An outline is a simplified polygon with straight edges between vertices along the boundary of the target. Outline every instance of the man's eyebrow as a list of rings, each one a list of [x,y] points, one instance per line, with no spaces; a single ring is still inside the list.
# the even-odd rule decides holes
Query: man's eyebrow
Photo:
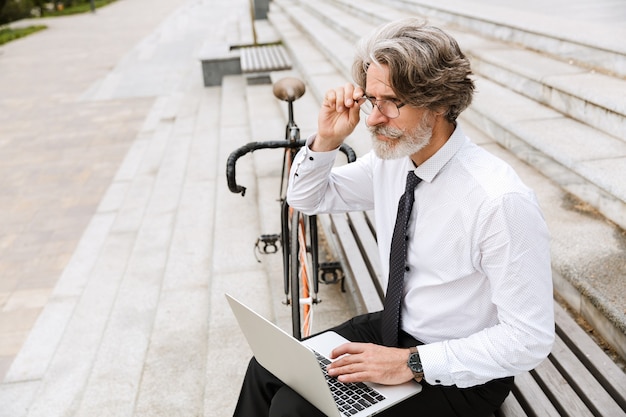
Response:
[[[400,100],[394,95],[382,95],[381,97],[380,95],[380,100]],[[378,98],[373,95],[372,95],[368,93],[366,91],[364,95],[368,98],[374,98],[378,100]]]

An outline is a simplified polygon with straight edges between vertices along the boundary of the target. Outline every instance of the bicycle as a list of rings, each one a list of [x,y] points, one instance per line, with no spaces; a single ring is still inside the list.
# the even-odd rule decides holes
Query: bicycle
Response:
[[[301,147],[305,145],[305,140],[300,138],[300,130],[294,119],[293,102],[305,94],[305,85],[300,79],[288,77],[276,82],[273,86],[273,92],[276,98],[288,103],[288,119],[283,140],[273,140],[258,142],[251,142],[234,150],[227,159],[226,173],[229,191],[245,196],[246,187],[236,184],[236,161],[246,154],[262,149],[284,149],[279,195],[279,200],[281,207],[281,234],[263,234],[257,240],[255,249],[267,254],[277,253],[280,244],[283,257],[283,284],[285,296],[284,304],[291,306],[292,324],[292,335],[298,339],[308,336],[312,327],[313,315],[313,307],[321,301],[318,296],[320,278],[324,283],[335,283],[339,281],[338,263],[325,263],[319,261],[317,216],[308,216],[288,206],[286,194],[289,173],[293,159]],[[355,152],[347,145],[343,144],[340,149],[347,157],[348,163],[356,160]]]

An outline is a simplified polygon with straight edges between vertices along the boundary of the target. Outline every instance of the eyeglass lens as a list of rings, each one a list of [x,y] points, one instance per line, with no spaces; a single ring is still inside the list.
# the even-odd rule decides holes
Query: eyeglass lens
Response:
[[[377,100],[371,98],[363,97],[357,101],[359,102],[362,111],[366,114],[371,114],[375,105],[376,105],[381,113],[386,117],[391,118],[395,118],[399,116],[399,109],[393,101],[389,100]],[[375,100],[375,103],[373,101]]]

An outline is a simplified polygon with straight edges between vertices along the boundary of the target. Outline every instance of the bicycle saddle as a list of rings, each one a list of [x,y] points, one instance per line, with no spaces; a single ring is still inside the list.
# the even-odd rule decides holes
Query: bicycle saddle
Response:
[[[276,97],[281,100],[284,101],[292,102],[303,96],[305,92],[305,84],[300,80],[296,78],[290,77],[286,77],[274,83],[273,88],[273,92]]]

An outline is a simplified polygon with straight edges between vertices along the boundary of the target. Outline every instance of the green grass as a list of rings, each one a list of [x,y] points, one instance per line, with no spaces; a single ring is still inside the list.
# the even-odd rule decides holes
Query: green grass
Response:
[[[38,25],[36,26],[31,26],[23,28],[18,28],[14,29],[8,28],[0,28],[0,45],[4,44],[13,40],[18,39],[39,31],[48,28],[42,25]]]

